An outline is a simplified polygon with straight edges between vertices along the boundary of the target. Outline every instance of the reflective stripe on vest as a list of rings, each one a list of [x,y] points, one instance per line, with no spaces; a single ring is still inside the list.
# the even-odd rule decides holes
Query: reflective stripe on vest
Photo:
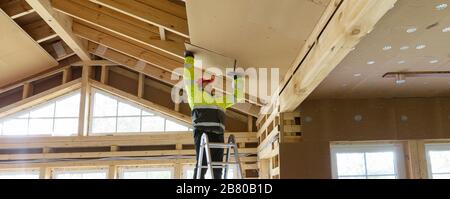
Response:
[[[223,124],[212,122],[201,122],[193,124],[194,127],[200,126],[207,127],[221,127],[224,131],[225,127]]]

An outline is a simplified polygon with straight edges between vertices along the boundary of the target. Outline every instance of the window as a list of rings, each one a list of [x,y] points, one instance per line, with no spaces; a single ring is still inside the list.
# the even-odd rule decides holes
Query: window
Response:
[[[435,179],[450,179],[450,144],[426,144],[425,146],[427,162],[428,166],[428,173],[430,178]]]
[[[178,131],[188,131],[189,129],[186,125],[170,120],[140,106],[130,104],[125,100],[97,90],[93,91],[91,126],[90,127],[90,132],[95,133],[109,134],[112,133],[128,133],[151,132]]]
[[[13,170],[0,170],[0,179],[39,179],[39,175],[40,171],[37,169],[15,169]]]
[[[119,170],[119,179],[173,179],[174,177],[174,169],[170,167],[120,167]]]
[[[104,168],[80,168],[82,169],[76,168],[78,169],[70,168],[61,168],[57,169],[52,170],[52,178],[55,179],[107,179],[108,171],[108,169]]]
[[[403,162],[401,145],[387,144],[348,145],[339,145],[331,145],[331,154],[333,178],[342,179],[396,179],[403,178]]]
[[[79,91],[76,91],[45,103],[31,108],[13,115],[0,119],[0,135],[8,136],[29,135],[41,135],[64,136],[68,136],[77,134],[79,118],[79,113],[80,95]]]
[[[194,175],[194,173],[195,165],[184,165],[183,168],[183,174],[182,174],[183,179],[193,179]],[[227,179],[238,179],[238,175],[236,171],[236,167],[234,166],[230,166],[228,170],[228,174]],[[206,180],[207,179],[211,179],[211,175],[209,171],[209,169],[205,175]],[[221,177],[224,178],[224,176]],[[224,170],[223,171],[224,173]]]

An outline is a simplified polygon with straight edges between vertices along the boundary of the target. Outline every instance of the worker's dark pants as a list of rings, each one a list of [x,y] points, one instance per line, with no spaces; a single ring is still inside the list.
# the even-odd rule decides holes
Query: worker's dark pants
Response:
[[[194,172],[194,176],[193,179],[196,179],[197,175],[197,167],[198,163],[201,140],[203,133],[206,133],[208,137],[209,142],[218,143],[224,143],[224,135],[223,133],[219,134],[211,132],[204,131],[199,129],[194,129],[194,139],[196,152],[197,162]],[[223,160],[224,153],[224,149],[210,149],[211,153],[211,158],[213,162],[222,162]],[[221,179],[222,177],[222,168],[216,168],[218,169],[213,169],[214,177],[214,179]],[[206,153],[204,152],[202,160],[202,164],[203,166],[207,166],[207,162]],[[204,179],[207,169],[202,167],[200,179]]]

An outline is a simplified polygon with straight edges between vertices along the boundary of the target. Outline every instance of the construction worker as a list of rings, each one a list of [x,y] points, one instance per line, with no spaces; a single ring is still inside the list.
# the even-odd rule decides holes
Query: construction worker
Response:
[[[210,79],[204,79],[200,73],[199,78],[195,81],[194,72],[194,54],[186,50],[185,55],[184,73],[183,77],[189,105],[192,111],[193,132],[197,161],[196,168],[198,164],[200,144],[202,135],[206,134],[210,142],[217,143],[224,143],[225,119],[225,110],[237,102],[243,100],[242,78],[234,74],[233,88],[234,87],[233,95],[228,95],[216,96],[214,88],[209,91],[206,88],[215,81],[215,75],[212,75]],[[213,162],[223,162],[224,149],[211,149],[211,158]],[[222,179],[222,171],[221,167],[216,169],[213,169],[214,179]],[[204,179],[207,169],[203,168],[201,171],[201,175],[200,179]],[[203,167],[207,165],[205,152],[202,163]],[[197,175],[197,167],[194,171],[194,180]]]

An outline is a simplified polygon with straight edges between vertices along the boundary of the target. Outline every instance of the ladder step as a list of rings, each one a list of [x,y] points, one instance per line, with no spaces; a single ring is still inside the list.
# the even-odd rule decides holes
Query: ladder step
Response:
[[[220,165],[235,165],[239,163],[236,162],[211,162],[211,165],[215,166]]]
[[[231,144],[219,143],[209,143],[209,148],[223,148],[225,149],[230,148],[235,146],[235,144]]]
[[[211,166],[214,168],[225,168],[226,166],[230,166],[240,164],[236,162],[211,162]],[[202,166],[199,168],[208,168],[208,166]]]

